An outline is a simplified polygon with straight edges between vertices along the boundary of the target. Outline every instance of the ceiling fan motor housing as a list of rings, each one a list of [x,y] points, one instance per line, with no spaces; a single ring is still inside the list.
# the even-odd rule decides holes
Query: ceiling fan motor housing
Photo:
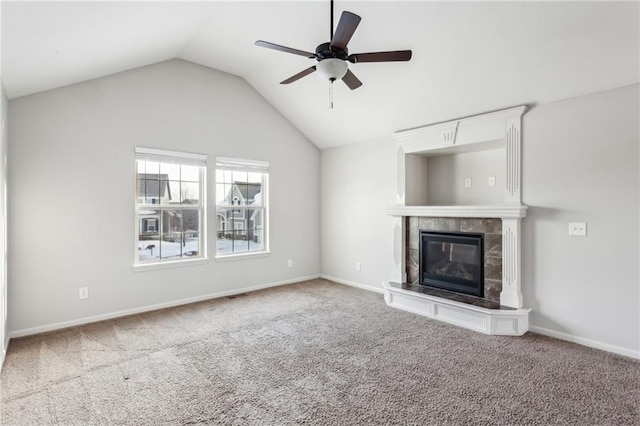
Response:
[[[343,60],[347,60],[348,56],[348,49],[346,48],[342,49],[332,48],[330,42],[324,43],[319,45],[316,49],[315,53],[318,60],[319,61],[330,58],[334,58]]]

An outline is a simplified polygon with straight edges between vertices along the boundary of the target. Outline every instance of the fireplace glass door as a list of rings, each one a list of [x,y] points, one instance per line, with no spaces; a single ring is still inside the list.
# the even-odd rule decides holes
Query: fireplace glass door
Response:
[[[420,263],[419,268],[420,284],[476,296],[483,297],[484,293],[483,242],[483,234],[467,233],[452,233],[436,232],[420,230]]]

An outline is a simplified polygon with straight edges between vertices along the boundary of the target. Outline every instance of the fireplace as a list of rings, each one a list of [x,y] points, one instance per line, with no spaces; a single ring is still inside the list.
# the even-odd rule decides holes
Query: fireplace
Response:
[[[439,232],[420,230],[419,257],[419,284],[471,295],[480,297],[484,297],[484,235],[480,233],[456,232]]]
[[[529,309],[524,308],[521,287],[521,224],[528,207],[522,204],[521,181],[522,124],[520,119],[527,109],[525,105],[512,108],[401,131],[394,134],[396,142],[396,203],[385,210],[391,216],[392,254],[389,282],[383,282],[387,305],[488,334],[503,335],[523,335],[528,329]],[[428,251],[430,244],[422,241],[421,232],[428,230],[433,238],[452,237],[435,233],[476,233],[475,238],[449,241],[437,240],[433,242],[436,257],[421,258],[421,251]],[[490,188],[480,185],[469,186],[468,182],[486,182],[488,176]],[[443,288],[471,294],[461,296]]]

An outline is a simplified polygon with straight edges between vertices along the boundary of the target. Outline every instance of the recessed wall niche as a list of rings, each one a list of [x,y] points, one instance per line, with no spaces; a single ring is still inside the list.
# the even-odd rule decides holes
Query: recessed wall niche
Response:
[[[496,205],[504,203],[504,191],[501,186],[504,185],[506,173],[504,163],[506,153],[504,148],[452,154],[426,156],[426,205]],[[464,182],[469,179],[471,184],[468,188]],[[489,186],[489,178],[493,179],[493,185]]]

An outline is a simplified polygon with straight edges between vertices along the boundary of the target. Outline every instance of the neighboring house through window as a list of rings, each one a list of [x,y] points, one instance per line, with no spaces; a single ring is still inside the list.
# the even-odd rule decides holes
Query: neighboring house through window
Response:
[[[137,147],[136,151],[136,249],[135,264],[140,265],[205,257],[205,204],[206,155],[168,151]]]
[[[217,256],[221,257],[239,254],[268,252],[267,212],[267,200],[268,162],[218,157],[216,161],[216,174]]]

